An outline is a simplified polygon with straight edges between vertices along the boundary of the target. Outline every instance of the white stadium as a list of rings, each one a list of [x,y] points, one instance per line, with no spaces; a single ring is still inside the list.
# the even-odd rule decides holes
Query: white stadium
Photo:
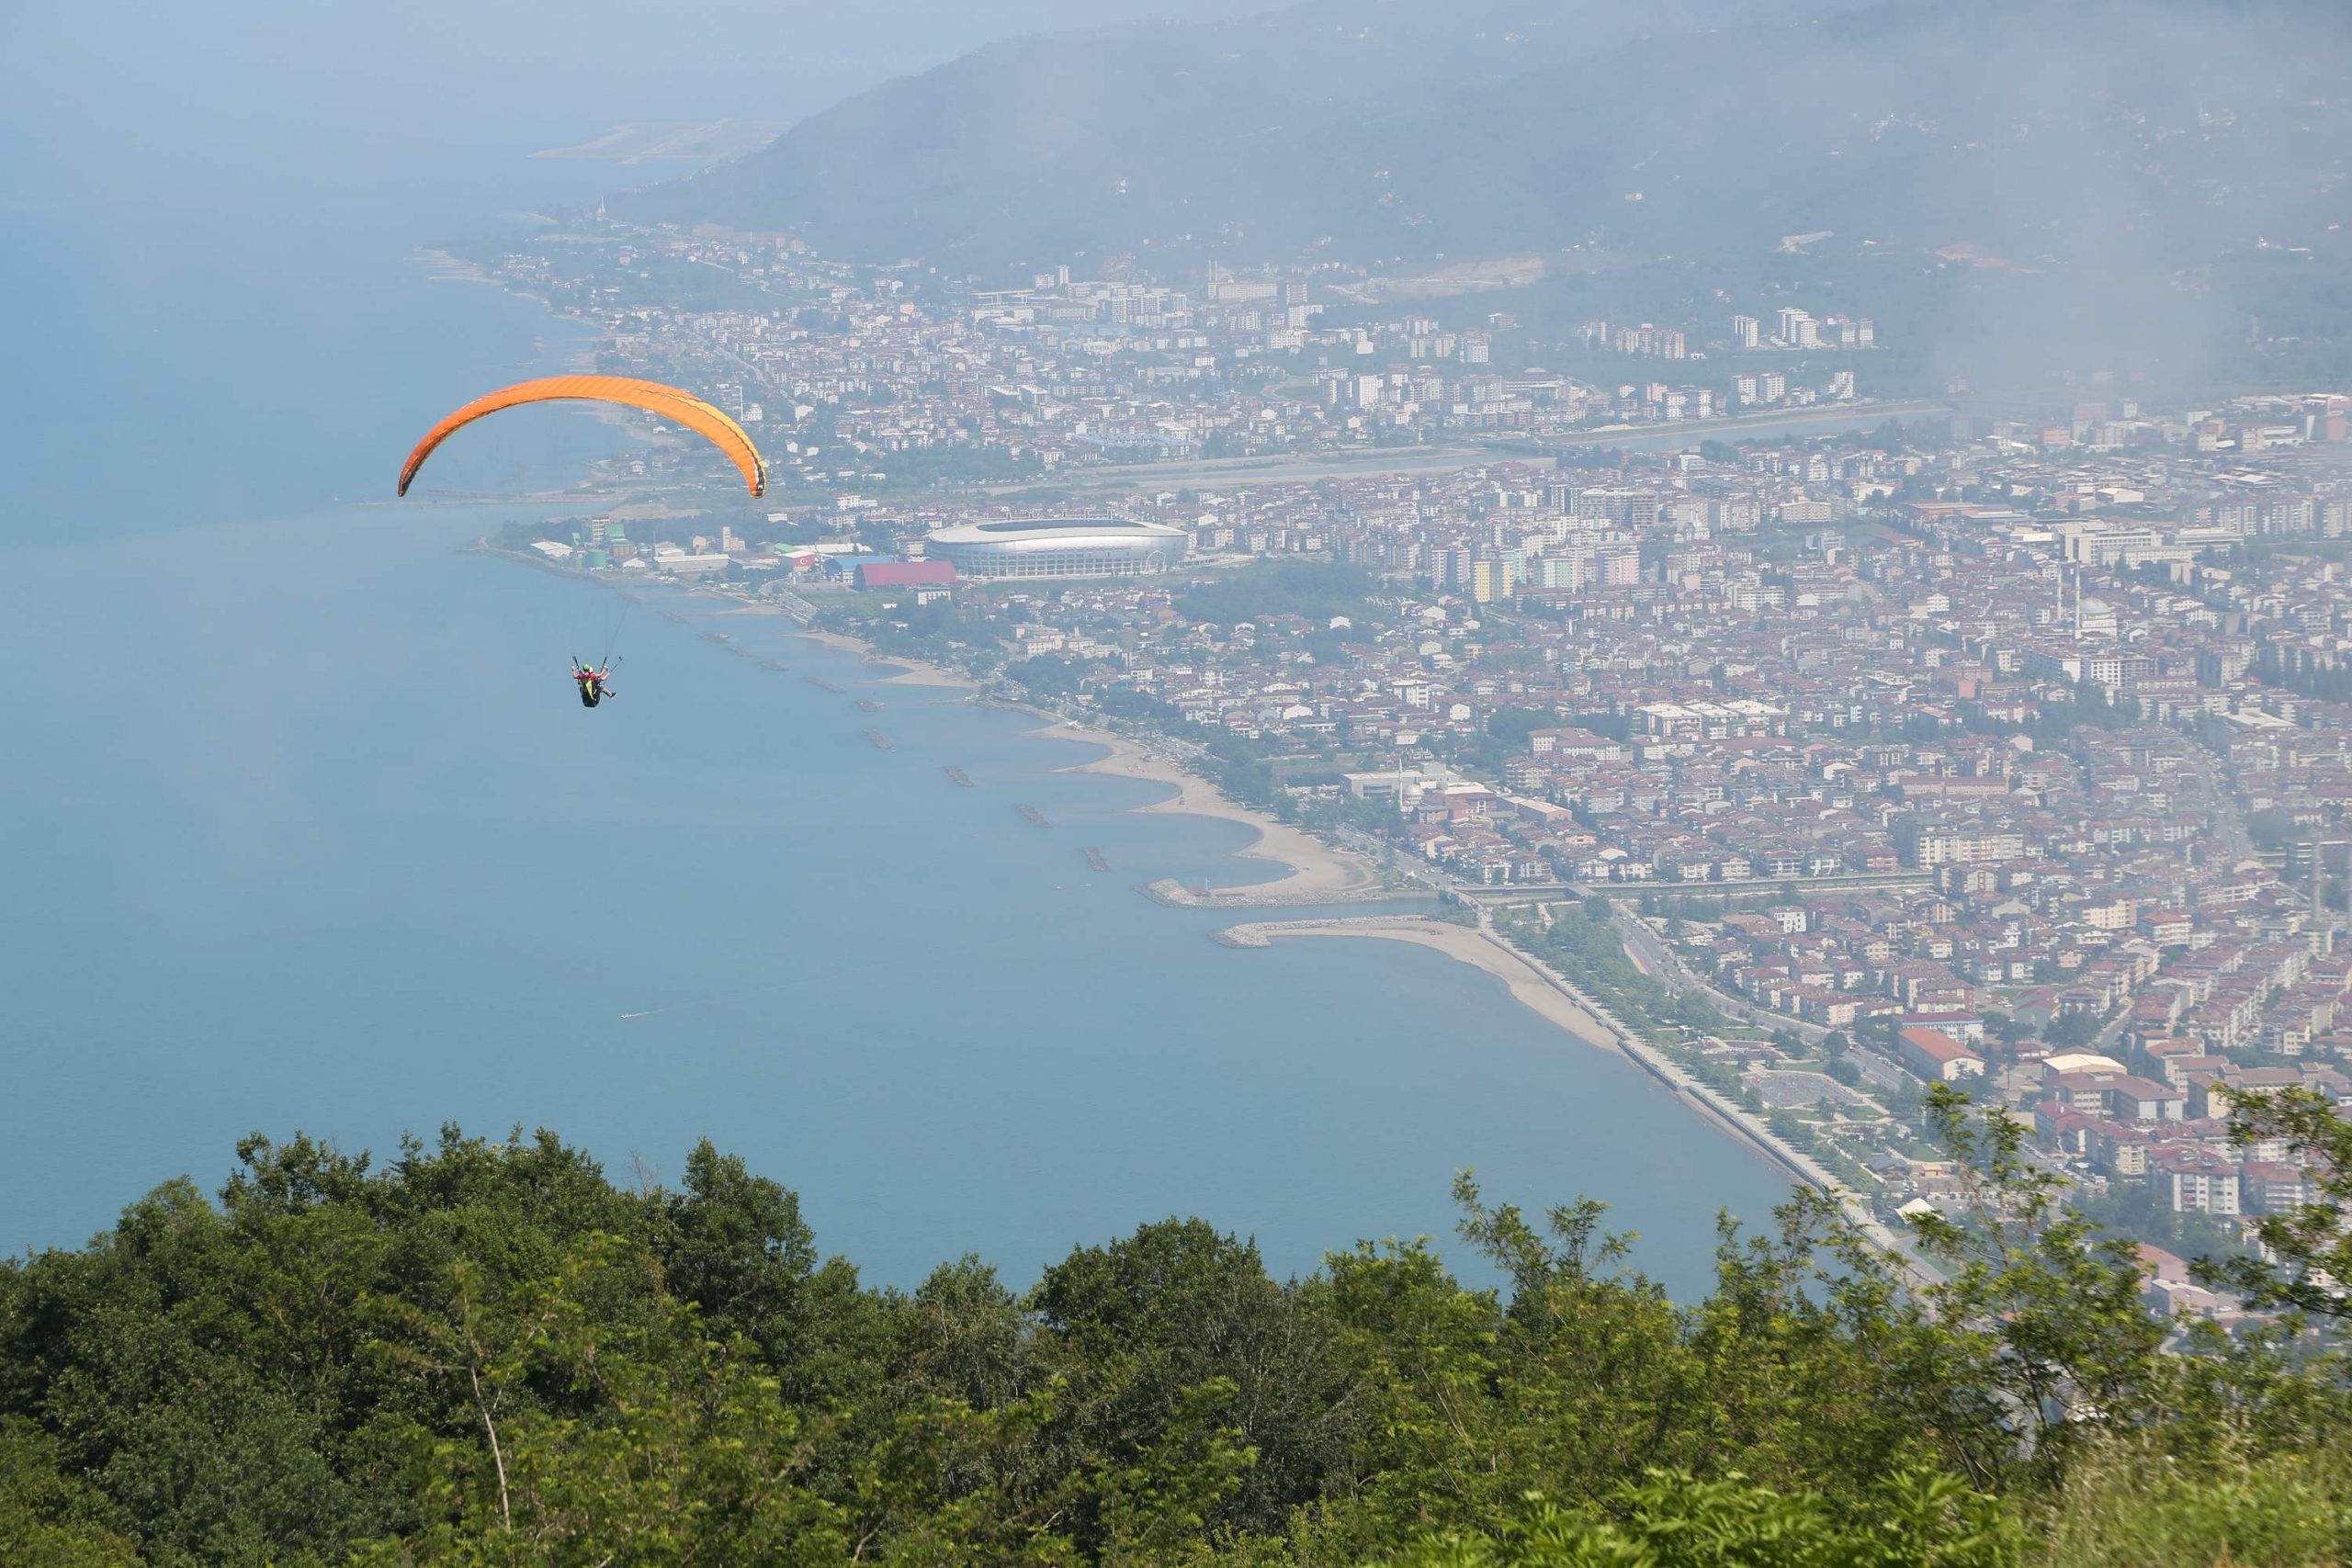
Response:
[[[927,558],[952,563],[959,576],[969,578],[1091,578],[1148,575],[1168,570],[1184,556],[1190,537],[1183,530],[1164,525],[1102,516],[1068,518],[1034,518],[954,525],[929,535],[926,546]]]

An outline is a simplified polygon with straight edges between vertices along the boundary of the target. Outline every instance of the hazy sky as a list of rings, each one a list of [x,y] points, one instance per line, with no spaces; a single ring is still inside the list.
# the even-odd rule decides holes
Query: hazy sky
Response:
[[[220,6],[184,6],[163,0],[9,0],[0,6],[0,123],[86,126],[98,119],[161,128],[175,114],[249,125],[316,125],[449,136],[468,141],[499,127],[592,126],[634,118],[795,118],[890,75],[927,67],[996,38],[1152,16],[1205,17],[1266,8],[1265,0],[231,0]]]
[[[424,291],[405,258],[414,246],[524,229],[527,211],[677,174],[677,167],[532,162],[524,154],[640,119],[795,118],[897,73],[918,71],[1004,36],[1149,16],[1231,14],[1255,8],[1246,0],[0,0],[0,427],[11,435],[12,479],[0,492],[0,547],[96,525],[146,526],[240,514],[269,515],[379,488],[412,424],[486,378],[515,370],[538,319],[509,311],[507,344],[470,310]],[[86,418],[91,406],[126,408],[127,425]],[[331,376],[343,387],[328,400],[297,390]],[[265,427],[286,436],[275,451],[253,444]]]

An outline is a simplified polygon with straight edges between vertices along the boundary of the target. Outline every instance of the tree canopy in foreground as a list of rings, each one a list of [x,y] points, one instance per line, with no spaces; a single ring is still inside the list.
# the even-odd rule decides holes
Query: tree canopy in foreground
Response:
[[[2018,1156],[2014,1127],[1939,1093],[1930,1108],[1995,1221],[1928,1232],[1949,1282],[1906,1292],[1821,1200],[1798,1195],[1760,1235],[1724,1228],[1712,1294],[1680,1304],[1639,1273],[1590,1201],[1529,1215],[1459,1181],[1462,1240],[1509,1281],[1500,1291],[1457,1281],[1428,1241],[1355,1244],[1305,1279],[1271,1278],[1252,1244],[1177,1218],[1072,1253],[1022,1293],[973,1257],[942,1265],[912,1292],[864,1288],[847,1260],[821,1256],[791,1192],[704,1144],[676,1190],[621,1188],[553,1135],[408,1141],[383,1168],[308,1140],[247,1139],[215,1201],[184,1180],[155,1190],[84,1249],[50,1251],[0,1267],[0,1561],[15,1568],[113,1568],[119,1564],[626,1565],[848,1564],[1679,1565],[2319,1564],[2352,1561],[2352,1381],[2321,1323],[2341,1304],[2303,1269],[2343,1243],[2316,1211],[2278,1226],[2278,1269],[2234,1261],[2235,1286],[2290,1309],[2274,1329],[2178,1334],[2143,1314],[2132,1256],[2069,1213]],[[2344,1155],[2342,1122],[2294,1104],[2247,1107],[2318,1155]]]

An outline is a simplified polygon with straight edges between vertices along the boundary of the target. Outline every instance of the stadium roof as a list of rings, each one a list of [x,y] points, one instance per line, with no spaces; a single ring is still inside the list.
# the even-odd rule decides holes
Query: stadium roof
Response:
[[[1163,524],[1102,516],[1003,520],[950,525],[931,534],[932,541],[952,545],[1008,544],[1029,542],[1075,542],[1086,538],[1139,543],[1189,541],[1187,531]]]

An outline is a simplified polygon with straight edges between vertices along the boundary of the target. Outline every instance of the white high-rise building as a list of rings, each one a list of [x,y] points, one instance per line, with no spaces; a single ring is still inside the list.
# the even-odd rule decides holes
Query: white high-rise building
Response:
[[[1731,328],[1735,346],[1744,349],[1757,349],[1760,344],[1760,321],[1756,318],[1745,315],[1736,315],[1732,320]]]
[[[1788,346],[1815,346],[1818,340],[1818,323],[1804,310],[1792,307],[1783,307],[1777,311],[1775,334],[1781,344]]]

